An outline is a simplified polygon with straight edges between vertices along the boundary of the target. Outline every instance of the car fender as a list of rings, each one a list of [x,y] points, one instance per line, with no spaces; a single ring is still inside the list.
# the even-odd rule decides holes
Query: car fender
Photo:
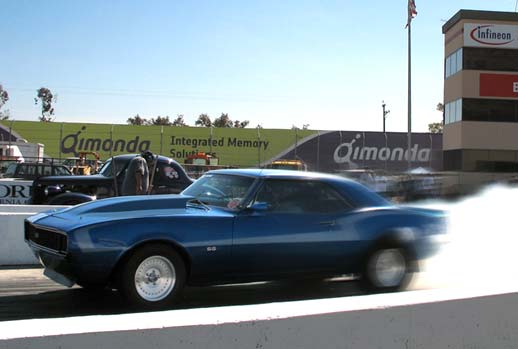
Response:
[[[93,201],[97,198],[86,194],[72,192],[68,192],[66,193],[60,194],[53,197],[48,202],[49,205],[66,205],[66,204],[71,202],[75,202],[75,204]]]
[[[153,244],[162,244],[168,246],[180,254],[185,264],[186,272],[187,279],[188,279],[191,271],[191,267],[192,261],[191,256],[185,248],[175,241],[171,239],[159,238],[154,239],[150,239],[138,242],[138,243],[132,246],[120,254],[114,266],[111,271],[109,278],[110,282],[116,284],[118,283],[117,277],[121,274],[119,269],[124,266],[130,257],[139,249],[146,245]]]
[[[416,234],[414,228],[408,227],[398,227],[384,232],[378,235],[378,237],[372,241],[364,257],[366,259],[375,251],[380,248],[388,246],[400,246],[405,249],[410,259],[415,262],[417,259],[417,253],[415,244],[416,238]],[[415,264],[414,267],[416,269],[419,267]]]

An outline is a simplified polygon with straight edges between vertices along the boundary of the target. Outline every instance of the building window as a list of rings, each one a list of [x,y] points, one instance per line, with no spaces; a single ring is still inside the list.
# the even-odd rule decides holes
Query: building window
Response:
[[[462,70],[463,62],[463,57],[462,48],[461,48],[451,54],[446,58],[445,65],[445,78],[447,78],[455,74],[461,70]]]
[[[448,124],[460,121],[462,120],[462,99],[458,99],[456,100],[445,104],[445,124]]]
[[[489,48],[483,48],[465,47],[463,53],[463,63],[464,69],[474,70],[505,71],[514,72],[518,71],[518,50]]]
[[[505,122],[518,122],[518,100],[507,100],[485,99],[463,99],[462,106],[463,111],[462,120],[469,121]]]
[[[450,170],[448,171],[457,170],[461,170],[462,168],[462,150],[450,150],[448,151],[444,151],[443,154],[443,164],[444,170]]]

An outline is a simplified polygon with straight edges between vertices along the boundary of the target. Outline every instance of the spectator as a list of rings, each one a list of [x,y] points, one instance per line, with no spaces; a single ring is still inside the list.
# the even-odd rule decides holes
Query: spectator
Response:
[[[147,194],[150,183],[149,174],[155,160],[154,155],[150,151],[146,151],[141,154],[133,158],[128,165],[122,186],[122,190],[121,195],[143,195]]]

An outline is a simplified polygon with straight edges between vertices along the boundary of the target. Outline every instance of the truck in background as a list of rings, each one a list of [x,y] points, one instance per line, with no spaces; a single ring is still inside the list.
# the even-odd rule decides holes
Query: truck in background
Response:
[[[19,163],[27,161],[34,162],[42,162],[44,158],[44,145],[40,143],[31,143],[20,141],[12,142],[0,141],[0,173],[4,173],[10,163],[17,162]]]
[[[4,157],[22,159],[29,159],[32,161],[39,162],[43,160],[44,156],[44,145],[40,143],[31,143],[20,141],[12,142],[0,141],[0,157]]]

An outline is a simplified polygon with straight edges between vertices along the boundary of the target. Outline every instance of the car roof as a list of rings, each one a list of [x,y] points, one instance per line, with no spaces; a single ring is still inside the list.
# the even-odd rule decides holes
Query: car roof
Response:
[[[351,180],[343,177],[330,174],[320,173],[316,172],[296,171],[292,170],[272,169],[268,169],[250,168],[248,169],[225,169],[213,170],[206,173],[209,174],[218,174],[239,175],[260,178],[280,178],[313,179],[325,179],[333,181],[345,181],[350,182]]]
[[[117,160],[126,160],[128,161],[135,157],[139,155],[140,154],[119,154],[121,155],[116,155],[113,157]],[[169,161],[171,160],[172,162],[179,163],[174,159],[170,158],[166,156],[160,155],[158,155],[159,159],[159,161]],[[155,156],[158,154],[154,154]]]

